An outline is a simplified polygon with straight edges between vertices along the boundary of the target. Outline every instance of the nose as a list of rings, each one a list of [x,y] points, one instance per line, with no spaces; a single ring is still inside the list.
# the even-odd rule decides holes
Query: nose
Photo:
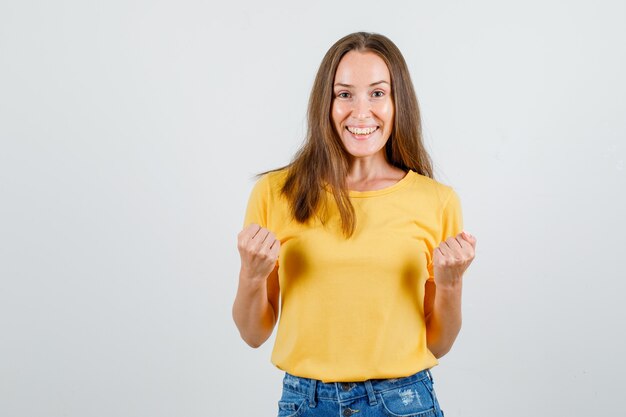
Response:
[[[355,99],[353,110],[353,115],[358,119],[365,119],[369,117],[371,113],[371,104],[368,98],[364,97],[360,97]]]

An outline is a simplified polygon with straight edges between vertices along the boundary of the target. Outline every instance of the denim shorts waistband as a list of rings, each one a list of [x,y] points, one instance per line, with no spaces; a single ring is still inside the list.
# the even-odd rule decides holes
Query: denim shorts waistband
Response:
[[[325,383],[319,380],[296,376],[286,372],[283,379],[283,388],[295,392],[308,396],[313,396],[312,390],[315,390],[315,398],[319,398],[337,400],[341,401],[371,395],[372,393],[381,392],[400,387],[429,378],[432,380],[432,376],[429,369],[425,369],[414,374],[405,377],[385,379],[370,379],[366,381],[352,382],[335,382]]]

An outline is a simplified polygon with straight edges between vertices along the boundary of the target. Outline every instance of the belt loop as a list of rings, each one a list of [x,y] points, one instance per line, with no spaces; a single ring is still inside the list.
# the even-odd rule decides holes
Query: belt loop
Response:
[[[434,387],[434,381],[431,373],[429,369],[428,371],[428,375],[431,380],[431,385],[433,385],[432,395],[434,404],[435,406],[435,410],[437,414],[438,415],[444,413],[441,410]]]
[[[315,379],[309,379],[310,383],[309,390],[309,395],[310,407],[312,408],[316,407],[316,392],[317,380]]]
[[[426,372],[431,382],[432,383],[434,384],[433,378],[431,373],[430,370],[431,369],[426,369]]]
[[[364,383],[368,396],[369,400],[369,404],[372,406],[377,404],[376,398],[373,387],[371,381],[372,380],[366,380]]]

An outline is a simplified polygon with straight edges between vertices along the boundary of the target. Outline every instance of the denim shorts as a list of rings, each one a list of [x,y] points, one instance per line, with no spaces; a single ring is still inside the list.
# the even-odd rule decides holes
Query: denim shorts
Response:
[[[324,383],[319,380],[294,376],[286,372],[283,381],[282,396],[278,403],[278,417],[352,417],[374,417],[378,416],[393,417],[443,417],[444,414],[439,405],[433,386],[433,379],[430,371],[426,369],[406,377],[386,379],[374,379],[358,382],[338,382]]]

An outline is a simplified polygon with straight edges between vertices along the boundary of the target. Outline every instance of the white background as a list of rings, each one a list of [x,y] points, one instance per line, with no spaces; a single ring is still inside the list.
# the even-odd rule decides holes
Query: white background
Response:
[[[240,267],[236,243],[254,174],[287,163],[304,139],[306,106],[315,73],[326,50],[342,36],[360,30],[383,33],[396,43],[407,59],[423,115],[425,142],[434,161],[436,179],[455,188],[462,201],[466,229],[478,238],[476,259],[464,277],[463,328],[452,351],[433,370],[437,392],[446,416],[561,416],[618,415],[622,409],[625,380],[624,308],[626,83],[626,4],[622,1],[368,1],[264,2],[154,1],[0,1],[0,415],[9,417],[174,416],[276,416],[283,373],[269,362],[274,335],[258,350],[243,343],[230,316]]]

